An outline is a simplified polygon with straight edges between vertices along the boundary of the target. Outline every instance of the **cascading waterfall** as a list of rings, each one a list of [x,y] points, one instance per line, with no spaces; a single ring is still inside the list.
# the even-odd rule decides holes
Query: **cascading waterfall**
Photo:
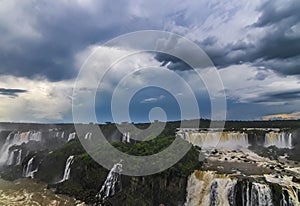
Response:
[[[16,160],[16,165],[21,165],[22,159],[22,149],[20,149],[19,148],[18,153]]]
[[[92,133],[91,132],[87,132],[84,138],[86,140],[91,140],[92,136]]]
[[[21,163],[21,161],[22,149],[14,149],[13,151],[9,151],[9,156],[7,161],[6,164],[10,166],[13,165],[20,165]]]
[[[274,146],[276,146],[278,148],[285,148],[292,149],[292,133],[280,132],[267,132],[265,136],[265,147]]]
[[[112,196],[116,193],[116,189],[118,189],[120,191],[122,190],[121,183],[120,174],[118,174],[122,172],[122,166],[121,161],[120,162],[115,164],[114,165],[110,171],[105,181],[100,190],[96,196],[97,199],[101,201],[105,200],[108,197]]]
[[[281,186],[282,188],[282,198],[281,203],[280,201],[281,206],[291,206],[300,205],[300,184],[298,183],[293,182],[293,177],[289,176],[283,175],[280,179],[275,177],[274,175],[269,175],[265,174],[264,176],[267,181],[268,182],[277,184]]]
[[[74,139],[75,139],[76,135],[75,131],[74,133],[70,133],[67,141],[69,142],[70,141]]]
[[[182,132],[182,131],[177,133],[178,136],[186,140],[194,145],[196,145],[204,149],[219,148],[233,149],[246,148],[249,146],[248,140],[248,136],[246,133],[242,132],[203,132],[199,131],[195,132]]]
[[[33,157],[28,161],[27,165],[24,166],[23,171],[23,177],[29,177],[34,178],[34,174],[38,171],[38,169],[37,167],[34,171],[33,168],[33,164],[35,157]]]
[[[255,178],[239,180],[237,176],[232,176],[224,174],[216,174],[216,172],[210,171],[196,171],[188,178],[186,202],[184,206],[200,206],[204,205],[225,206],[271,206],[275,205],[286,206],[293,206],[300,205],[300,184],[292,181],[292,176],[283,176],[279,179],[277,175],[263,175],[264,178],[257,177],[257,181]],[[271,184],[276,185],[277,194],[281,192],[281,195],[275,197],[273,191],[270,186]],[[266,181],[261,182],[263,178]]]
[[[179,137],[189,142],[194,145],[198,146],[204,149],[211,149],[215,148],[220,149],[237,149],[248,148],[249,144],[248,134],[245,132],[235,132],[205,131],[181,129],[175,134]],[[265,147],[274,146],[278,148],[284,148],[291,149],[293,148],[292,141],[293,137],[291,132],[281,132],[274,129],[274,131],[266,131],[263,141]],[[126,137],[126,133],[121,140],[125,143]]]
[[[7,160],[6,164],[10,166],[13,165],[14,159],[14,154],[17,150],[16,149],[14,150],[9,152],[9,156]]]
[[[127,133],[125,132],[122,137],[122,142],[130,143],[130,134],[128,131]]]
[[[268,185],[259,183],[253,182],[250,189],[250,185],[251,184],[247,183],[245,192],[244,190],[243,192],[246,193],[242,195],[245,196],[246,196],[246,201],[243,201],[243,206],[258,206],[256,205],[263,206],[269,206],[273,205],[272,192],[269,186]]]
[[[234,192],[237,181],[236,179],[230,178],[226,175],[216,174],[212,171],[195,171],[189,178],[188,182],[187,193],[187,197],[186,201],[185,206],[190,206],[211,205],[218,206],[216,205],[225,206],[229,206],[234,205],[234,201],[235,197],[234,196],[235,192]]]
[[[2,147],[0,151],[0,165],[2,165],[8,162],[9,156],[9,148],[14,145],[20,145],[23,143],[27,143],[30,141],[41,141],[42,132],[31,131],[27,131],[29,132],[11,132],[7,137],[5,142]]]
[[[73,154],[72,156],[68,157],[68,159],[67,159],[65,168],[63,177],[61,181],[59,182],[63,182],[69,179],[70,177],[70,173],[71,169],[70,167],[73,162],[74,158]]]

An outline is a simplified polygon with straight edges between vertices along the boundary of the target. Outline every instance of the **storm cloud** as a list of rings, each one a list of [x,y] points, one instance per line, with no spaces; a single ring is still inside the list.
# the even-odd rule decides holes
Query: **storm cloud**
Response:
[[[10,120],[65,121],[66,116],[71,118],[70,99],[73,84],[82,64],[92,48],[96,48],[109,40],[126,33],[141,30],[161,30],[175,33],[184,37],[200,46],[208,55],[218,70],[223,81],[228,101],[228,116],[233,119],[257,118],[275,113],[288,114],[299,111],[300,87],[300,0],[281,1],[277,0],[256,0],[244,2],[238,0],[228,1],[213,0],[209,1],[182,1],[178,0],[152,1],[116,1],[74,0],[52,1],[48,0],[32,1],[5,0],[0,2],[0,95],[3,100],[0,113],[1,120]],[[181,59],[164,53],[152,53],[137,57],[133,60],[141,64],[148,63],[173,70],[179,75],[183,75],[196,86],[201,85],[193,77],[192,68]],[[121,74],[125,76],[135,64],[123,64],[113,77]],[[137,106],[151,105],[140,102],[153,102],[158,96],[146,95],[143,100],[137,101]],[[97,112],[101,111],[105,117],[110,115],[105,110],[111,105],[107,101],[105,105],[97,104]],[[183,53],[191,59],[196,58],[188,48],[182,48]],[[102,48],[108,58],[114,54],[114,49]],[[90,88],[87,87],[93,77],[92,73],[83,83],[88,92]],[[105,59],[100,59],[98,69],[106,68]],[[210,104],[209,99],[202,99],[198,97],[207,109]],[[165,107],[172,108],[167,101],[160,101]],[[28,105],[34,105],[33,111],[27,112]],[[45,105],[49,106],[49,111],[45,111]],[[247,114],[241,112],[247,110]],[[140,39],[136,42],[145,41]],[[106,84],[111,85],[111,81]]]
[[[13,97],[17,97],[18,95],[19,94],[28,92],[27,90],[19,89],[14,89],[0,88],[0,95],[4,95]]]

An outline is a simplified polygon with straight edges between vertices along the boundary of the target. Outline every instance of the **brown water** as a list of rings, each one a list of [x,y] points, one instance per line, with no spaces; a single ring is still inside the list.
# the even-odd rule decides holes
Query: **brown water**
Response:
[[[38,183],[33,180],[29,179],[21,179],[11,182],[0,179],[0,205],[3,206],[85,206],[85,204],[75,200],[75,199],[62,195],[57,195],[52,191],[46,188],[45,184]]]

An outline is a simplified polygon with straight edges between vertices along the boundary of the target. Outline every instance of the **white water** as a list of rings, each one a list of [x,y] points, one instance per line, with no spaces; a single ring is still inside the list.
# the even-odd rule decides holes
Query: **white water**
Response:
[[[220,149],[239,149],[248,148],[249,144],[248,138],[248,134],[244,132],[232,132],[210,131],[201,131],[195,130],[181,129],[175,134],[179,137],[191,143],[204,149],[211,149],[215,148]],[[293,148],[292,141],[292,133],[280,132],[276,130],[265,133],[264,140],[264,147],[275,146],[278,148],[286,148],[291,149]],[[126,133],[124,137],[124,134],[122,140],[124,142],[126,138]]]
[[[16,165],[21,165],[22,157],[22,149],[19,149],[18,151],[18,155],[16,159]]]
[[[91,132],[87,132],[84,138],[86,140],[91,140],[92,136],[92,133]]]
[[[233,149],[247,148],[249,145],[248,140],[248,136],[246,133],[234,132],[178,132],[177,135],[182,138],[186,140],[194,145],[196,145],[204,149],[220,148]]]
[[[59,182],[63,182],[69,179],[70,177],[70,173],[71,169],[70,167],[73,162],[74,158],[73,154],[72,156],[68,157],[68,159],[67,159],[65,168],[63,177],[61,181]]]
[[[121,183],[119,173],[122,172],[122,166],[121,162],[123,162],[121,161],[118,163],[114,164],[113,168],[110,171],[107,177],[100,190],[96,196],[98,199],[103,200],[108,197],[114,195],[116,191],[116,187],[118,184],[120,191],[121,189]]]
[[[22,149],[14,149],[13,151],[9,151],[9,156],[7,161],[6,164],[10,166],[13,165],[20,165],[21,163],[21,161]]]
[[[27,143],[30,141],[41,141],[41,136],[42,136],[41,132],[31,131],[27,131],[29,132],[11,132],[7,137],[5,142],[2,147],[0,151],[0,165],[2,165],[8,162],[9,156],[9,148],[14,145],[20,145],[23,143]]]
[[[67,141],[69,142],[70,141],[74,139],[75,139],[76,135],[75,131],[74,133],[70,133]]]
[[[266,133],[265,138],[265,142],[264,146],[267,147],[272,146],[276,146],[278,148],[285,148],[292,149],[292,133],[280,132],[268,132],[270,133]]]
[[[130,143],[130,133],[128,132],[126,133],[124,133],[122,137],[122,142]]]
[[[263,206],[269,206],[273,205],[272,194],[272,192],[269,186],[265,184],[257,183],[253,182],[255,183],[252,183],[252,187],[251,190],[249,188],[250,184],[247,184],[246,194],[243,195],[246,195],[246,202],[243,202],[243,206],[258,206],[256,205]],[[249,190],[252,191],[249,194]]]
[[[300,184],[296,183],[292,181],[292,178],[293,177],[284,175],[280,177],[282,178],[277,178],[273,175],[264,175],[267,181],[273,183],[278,184],[283,187],[282,188],[284,189],[282,190],[287,192],[288,202],[284,198],[281,202],[281,204],[282,206],[289,205],[300,205],[299,197],[298,196],[300,189]],[[285,197],[287,196],[283,192],[281,196]]]
[[[234,197],[235,193],[234,189],[237,182],[237,180],[229,177],[225,175],[216,174],[211,171],[195,171],[189,178],[188,182],[187,191],[187,196],[185,206],[195,206],[210,205],[229,206],[233,204]]]
[[[9,152],[9,156],[7,161],[6,164],[10,166],[13,165],[14,161],[14,153],[19,150],[16,149],[14,150]]]
[[[28,161],[27,165],[24,166],[23,171],[23,176],[25,177],[29,177],[34,178],[34,174],[38,171],[38,169],[37,167],[34,171],[33,168],[33,162],[35,157],[33,157]]]

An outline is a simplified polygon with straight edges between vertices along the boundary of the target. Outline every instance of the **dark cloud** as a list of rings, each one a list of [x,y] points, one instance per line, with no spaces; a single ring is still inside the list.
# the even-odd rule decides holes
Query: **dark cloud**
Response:
[[[295,22],[299,21],[299,17],[300,3],[298,0],[294,0],[286,2],[280,1],[276,0],[278,1],[268,1],[261,5],[258,9],[258,10],[262,12],[258,20],[254,25],[260,27],[268,26],[271,25],[276,24],[285,20],[289,19]]]
[[[295,0],[293,1],[289,1],[289,3],[280,1],[269,1],[258,8],[258,9],[261,14],[256,23],[250,26],[245,27],[249,34],[249,35],[253,35],[254,42],[250,43],[247,40],[243,39],[230,43],[224,46],[220,46],[218,43],[218,39],[212,36],[198,43],[208,54],[214,63],[219,68],[223,68],[232,65],[247,63],[259,67],[263,66],[264,67],[285,75],[300,75],[300,35],[299,31],[300,13],[300,1]],[[252,34],[251,32],[258,27],[264,30],[264,34],[261,36]]]
[[[267,92],[263,94],[259,97],[255,99],[253,99],[252,103],[258,103],[275,102],[288,102],[291,100],[296,100],[300,99],[300,90],[287,90],[289,91],[271,92]]]
[[[174,56],[164,53],[158,52],[160,53],[155,53],[154,59],[155,58],[157,61],[161,62],[161,66],[166,66],[166,64],[168,68],[172,70],[179,71],[188,70],[192,70],[192,67],[191,67],[186,63],[182,60]]]
[[[0,42],[0,75],[9,75],[22,76],[32,78],[39,76],[44,77],[51,81],[56,81],[73,78],[77,75],[75,61],[75,57],[77,53],[83,50],[88,46],[97,43],[102,43],[121,34],[138,29],[149,28],[155,29],[156,27],[150,24],[148,20],[142,18],[138,19],[128,13],[128,5],[126,1],[118,2],[118,7],[111,2],[103,2],[97,1],[93,2],[91,6],[84,2],[80,5],[77,1],[71,4],[66,4],[62,2],[44,1],[34,1],[25,6],[27,12],[33,20],[32,27],[39,33],[39,37],[29,38],[14,37],[12,41],[8,41]],[[4,27],[2,29],[0,23],[0,30],[4,30],[4,34],[8,36],[12,35],[8,29]],[[25,26],[21,24],[15,27],[20,27]],[[5,40],[5,36],[0,37]]]
[[[18,89],[14,89],[0,88],[0,95],[10,96],[12,97],[16,97],[19,95],[17,94],[29,92],[26,90]]]

